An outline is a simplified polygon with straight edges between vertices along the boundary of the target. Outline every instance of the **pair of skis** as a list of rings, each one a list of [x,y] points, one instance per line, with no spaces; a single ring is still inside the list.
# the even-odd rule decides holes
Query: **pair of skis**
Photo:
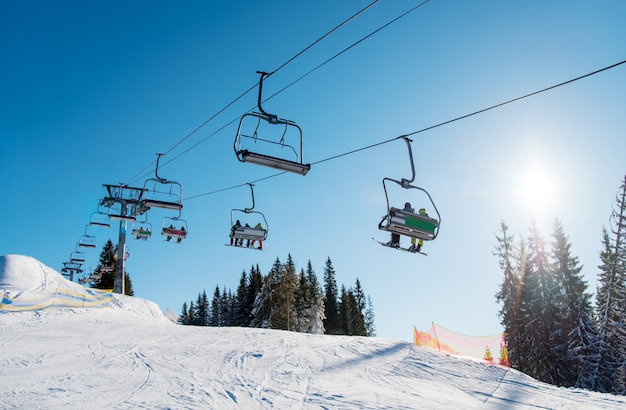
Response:
[[[400,246],[396,247],[391,247],[387,242],[383,242],[376,239],[372,237],[373,240],[383,246],[405,252],[412,253],[418,253],[427,256],[427,254],[421,251],[417,251],[417,250],[414,251],[407,248],[401,247]]]

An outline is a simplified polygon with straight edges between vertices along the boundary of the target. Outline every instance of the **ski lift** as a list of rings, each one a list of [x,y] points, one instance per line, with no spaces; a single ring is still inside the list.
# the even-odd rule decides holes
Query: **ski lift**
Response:
[[[61,271],[63,273],[69,273],[67,274],[76,273],[81,273],[83,272],[81,263],[77,263],[73,262],[69,261],[71,262],[65,262],[63,263],[63,267]]]
[[[253,210],[255,205],[253,186],[253,184],[249,183],[248,184],[251,190],[252,200],[252,207],[243,209],[232,209],[231,212],[231,235],[230,233],[231,243],[234,239],[235,244],[239,241],[243,242],[244,239],[251,241],[265,241],[268,233],[268,225],[265,216],[261,212]],[[251,214],[259,215],[263,222],[262,224],[258,218],[252,221],[252,224],[246,223],[246,221],[252,219],[248,216]],[[241,219],[244,219],[244,225],[241,225]],[[239,222],[238,225],[235,221]]]
[[[389,178],[383,178],[383,184],[387,205],[387,214],[383,217],[378,226],[380,230],[387,231],[391,233],[420,239],[428,241],[433,240],[437,237],[441,221],[440,215],[429,193],[424,189],[412,184],[415,178],[415,170],[411,147],[411,140],[406,137],[402,137],[407,144],[412,172],[412,177],[410,180],[403,178],[399,181]],[[430,217],[424,212],[417,213],[409,212],[405,210],[390,206],[389,196],[387,190],[386,181],[390,181],[395,183],[406,189],[415,189],[425,193],[437,215],[437,218]],[[413,202],[414,205],[418,202]]]
[[[180,183],[162,178],[158,175],[158,169],[160,158],[163,154],[155,154],[158,156],[155,171],[155,178],[150,178],[145,181],[144,186],[144,195],[147,197],[142,200],[141,214],[153,207],[181,211],[183,207],[182,198],[182,187]],[[148,189],[149,184],[152,184],[152,189]],[[148,198],[148,194],[151,196]]]
[[[86,261],[84,252],[75,250],[75,251],[70,254],[70,262],[76,264],[82,264]]]
[[[101,266],[99,270],[100,273],[108,273],[113,272],[113,266],[111,265],[107,265],[105,266]]]
[[[96,248],[97,244],[96,239],[96,237],[87,233],[87,229],[89,225],[87,225],[85,229],[85,234],[80,237],[78,242],[78,246],[84,248],[89,248],[91,249]]]
[[[147,220],[147,215],[145,221],[138,221],[133,224],[132,235],[138,240],[146,240],[151,237],[152,233],[152,225]]]
[[[173,238],[176,238],[176,242],[179,243],[187,237],[188,231],[188,227],[186,221],[178,217],[168,218],[167,217],[162,219],[162,235],[166,236],[166,240],[169,241]],[[180,226],[180,228],[177,227]]]
[[[100,210],[101,202],[99,200],[97,211],[91,214],[89,225],[91,226],[105,228],[110,228],[111,224],[108,212],[104,212]]]
[[[279,118],[277,115],[268,113],[262,109],[262,85],[265,78],[269,77],[270,73],[256,71],[261,75],[259,84],[258,103],[259,112],[245,113],[240,120],[234,145],[234,149],[239,162],[246,162],[304,175],[310,170],[310,164],[302,163],[302,130],[294,121]],[[242,142],[243,138],[253,140],[254,143],[263,142],[264,153],[253,152],[246,148],[242,148]],[[287,159],[284,155],[276,156],[267,153],[272,147],[282,149],[287,148],[293,152],[292,159]],[[299,147],[295,148],[284,141],[295,139],[299,141]],[[259,131],[275,137],[271,139],[259,138]]]

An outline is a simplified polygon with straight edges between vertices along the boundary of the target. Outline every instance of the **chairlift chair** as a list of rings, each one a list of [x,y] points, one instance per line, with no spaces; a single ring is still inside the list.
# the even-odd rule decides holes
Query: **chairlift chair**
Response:
[[[137,221],[134,223],[131,231],[133,236],[138,240],[146,240],[151,237],[152,233],[152,225],[148,221],[146,214],[144,221]]]
[[[138,240],[146,240],[151,237],[152,233],[152,225],[147,222],[135,222],[132,231],[132,235]]]
[[[231,239],[236,241],[245,239],[251,241],[264,241],[267,239],[268,229],[267,221],[262,212],[254,211],[255,203],[253,185],[254,184],[248,183],[251,189],[252,203],[252,207],[243,209],[231,209]],[[235,221],[241,221],[242,218],[244,221],[244,225],[237,225]],[[250,218],[250,214],[255,214],[256,218]],[[261,227],[256,226],[261,222]],[[251,221],[251,224],[246,222]]]
[[[108,273],[113,272],[113,266],[101,266],[99,270],[99,272],[104,273]]]
[[[70,262],[76,264],[82,264],[86,261],[84,252],[76,250],[70,254]]]
[[[81,273],[83,272],[81,263],[79,263],[68,261],[70,262],[65,262],[63,263],[63,267],[61,271],[63,273]]]
[[[84,248],[88,248],[93,249],[97,247],[96,240],[95,236],[83,235],[79,238],[78,246]]]
[[[437,208],[430,195],[425,189],[412,184],[415,178],[415,172],[410,140],[406,137],[402,137],[407,144],[412,172],[412,176],[411,180],[403,178],[400,181],[389,178],[383,178],[383,184],[387,205],[387,214],[383,216],[378,226],[380,230],[386,231],[391,233],[429,241],[433,240],[437,237],[441,222],[441,218]],[[392,182],[405,189],[415,189],[424,192],[437,215],[435,218],[417,213],[409,212],[405,210],[390,206],[389,197],[386,182]],[[413,201],[413,206],[417,207],[418,201]]]
[[[175,181],[171,181],[161,177],[158,174],[158,170],[160,158],[163,154],[158,154],[155,171],[155,177],[147,179],[144,183],[144,198],[142,202],[141,213],[146,211],[153,207],[179,211],[180,212],[183,207],[182,199],[183,197],[181,184]]]
[[[186,221],[177,217],[171,218],[165,217],[162,221],[162,235],[167,237],[168,241],[173,238],[177,238],[177,243],[179,243],[188,236],[188,227]],[[180,226],[180,228],[177,227]]]
[[[91,226],[105,228],[110,228],[111,224],[110,219],[108,213],[104,212],[103,212],[98,209],[97,211],[92,213],[89,221],[89,225]]]
[[[82,248],[86,248],[93,249],[97,247],[96,237],[87,233],[87,230],[89,226],[88,224],[85,228],[85,233],[80,237],[78,242],[78,246]]]
[[[272,168],[304,175],[306,175],[310,169],[310,164],[304,164],[302,154],[302,130],[296,123],[290,120],[282,119],[274,114],[270,114],[263,110],[262,105],[262,90],[263,80],[268,77],[270,73],[256,71],[261,75],[259,84],[258,103],[259,112],[246,113],[241,117],[238,128],[234,144],[234,148],[237,158],[241,162],[247,162]],[[261,142],[267,148],[273,145],[292,150],[294,159],[286,158],[282,156],[275,156],[264,153],[254,152],[247,148],[243,148],[242,139],[251,139],[254,143]],[[277,133],[281,135],[279,139],[270,139],[260,138],[258,134],[261,124],[268,124],[274,129],[278,129],[275,127],[284,127]],[[298,150],[285,142],[286,137],[292,137],[298,140],[299,145]]]

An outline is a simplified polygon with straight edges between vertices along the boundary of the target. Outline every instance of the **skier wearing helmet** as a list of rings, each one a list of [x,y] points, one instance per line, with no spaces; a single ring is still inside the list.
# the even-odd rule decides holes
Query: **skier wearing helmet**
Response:
[[[420,238],[417,242],[417,246],[415,246],[415,238],[412,238],[412,244],[410,248],[409,247],[409,251],[416,252],[420,252],[423,244],[424,243],[423,239]],[[426,208],[420,208],[418,212],[419,215],[424,217],[428,217],[428,215],[425,209]]]
[[[389,246],[393,248],[398,248],[400,245],[400,235],[392,232],[391,236],[391,240],[386,244]],[[413,213],[415,213],[415,211],[411,206],[410,202],[405,202],[404,206],[403,211]],[[414,248],[415,240],[415,238],[411,238],[412,244],[411,248]]]

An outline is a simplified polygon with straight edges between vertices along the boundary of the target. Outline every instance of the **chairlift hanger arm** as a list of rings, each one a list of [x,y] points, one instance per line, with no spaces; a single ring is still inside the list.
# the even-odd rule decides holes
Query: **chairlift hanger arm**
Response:
[[[156,152],[157,158],[155,170],[155,176],[158,181],[162,183],[168,182],[167,181],[167,180],[163,178],[159,177],[158,173],[158,169],[161,156],[162,156],[165,154],[157,153]]]
[[[407,145],[409,156],[412,174],[412,176],[410,180],[403,178],[401,181],[401,186],[407,188],[414,181],[415,177],[415,173],[414,160],[413,158],[411,144],[412,140],[411,140],[407,137],[402,137],[405,141]]]
[[[267,113],[262,107],[262,94],[263,80],[271,75],[271,73],[260,71],[256,73],[261,75],[259,83],[258,103],[257,103],[260,113],[272,124],[279,124],[279,119],[277,115]]]
[[[253,184],[251,183],[247,183],[249,186],[251,191],[252,201],[252,207],[248,208],[245,208],[244,212],[248,213],[252,212],[255,206],[255,201],[253,188]]]

